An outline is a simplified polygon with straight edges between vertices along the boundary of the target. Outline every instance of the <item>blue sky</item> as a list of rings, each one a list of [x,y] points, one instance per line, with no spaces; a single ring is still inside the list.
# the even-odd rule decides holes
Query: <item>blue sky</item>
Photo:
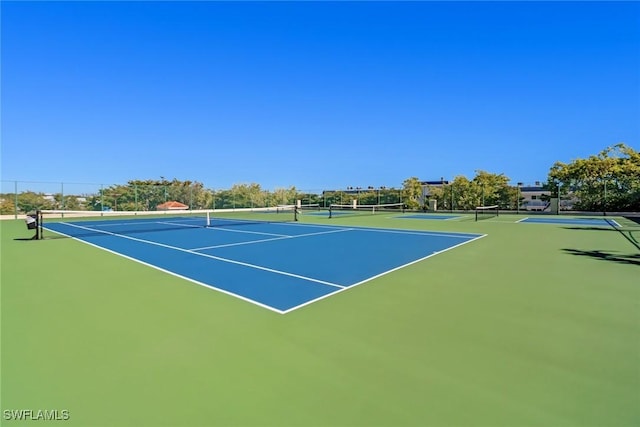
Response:
[[[256,182],[268,189],[293,185],[306,190],[364,186],[398,186],[411,175],[427,180],[464,175],[471,178],[477,169],[506,174],[514,182],[544,180],[552,163],[590,156],[619,141],[640,148],[640,3],[482,2],[259,2],[1,2],[2,36],[2,179],[115,184],[134,179],[187,179],[203,182],[208,188],[226,188],[236,183]]]

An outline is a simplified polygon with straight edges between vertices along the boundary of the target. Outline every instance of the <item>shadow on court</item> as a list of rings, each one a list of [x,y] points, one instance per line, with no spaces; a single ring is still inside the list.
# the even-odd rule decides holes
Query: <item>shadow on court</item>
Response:
[[[568,230],[575,230],[586,231],[584,230],[593,231],[606,231],[613,232],[617,231],[613,228],[608,226],[607,227],[589,226],[580,226],[570,227],[566,226],[568,227],[561,227]]]
[[[639,250],[640,250],[640,241],[638,236],[640,236],[640,228],[620,227],[616,228],[610,227],[595,227],[563,227],[564,229],[571,230],[578,230],[585,231],[583,230],[594,231],[603,231],[616,232],[623,236],[627,240]]]
[[[624,264],[628,264],[633,265],[640,266],[640,254],[621,254],[617,253],[598,250],[590,250],[590,251],[574,249],[563,249],[564,252],[572,255],[589,257],[606,261],[614,262]]]

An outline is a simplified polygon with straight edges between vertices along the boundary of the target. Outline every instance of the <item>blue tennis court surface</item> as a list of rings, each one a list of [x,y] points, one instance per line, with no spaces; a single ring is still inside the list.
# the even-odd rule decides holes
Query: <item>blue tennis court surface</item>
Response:
[[[286,313],[442,252],[483,237],[478,234],[449,233],[317,225],[297,223],[255,223],[219,225],[211,227],[173,225],[166,221],[134,221],[131,229],[120,228],[119,221],[101,221],[50,222],[45,225],[46,229],[65,235],[196,283],[242,299],[279,313]],[[153,229],[155,223],[167,229]]]
[[[517,222],[524,223],[532,223],[555,224],[571,225],[592,226],[614,226],[618,227],[620,226],[616,221],[611,219],[597,218],[558,218],[526,218]]]
[[[397,216],[393,218],[410,219],[414,219],[435,220],[448,220],[457,218],[461,217],[458,215],[447,215],[427,214],[413,214],[409,215]]]

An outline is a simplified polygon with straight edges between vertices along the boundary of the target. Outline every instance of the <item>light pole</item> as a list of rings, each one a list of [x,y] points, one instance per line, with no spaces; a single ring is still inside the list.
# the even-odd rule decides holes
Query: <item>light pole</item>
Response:
[[[114,211],[117,211],[117,199],[120,194],[116,193],[112,193],[112,195],[114,198]]]
[[[607,204],[607,184],[608,176],[605,175],[604,178],[604,193],[603,208],[603,212],[604,216],[606,216]]]
[[[454,207],[454,184],[453,186],[454,181],[452,181],[450,185],[451,199],[451,213],[453,213]]]
[[[522,182],[518,182],[517,185],[517,191],[516,204],[517,214],[519,214],[520,200],[520,188],[523,184]]]
[[[556,215],[560,215],[560,204],[561,206],[560,199],[560,181],[559,181],[555,179],[553,181],[553,186],[555,187],[556,193],[556,197],[558,200],[558,209],[556,209]]]

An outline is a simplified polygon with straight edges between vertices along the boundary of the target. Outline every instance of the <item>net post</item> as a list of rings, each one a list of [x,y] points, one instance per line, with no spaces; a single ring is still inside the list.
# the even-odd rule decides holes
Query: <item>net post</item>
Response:
[[[36,217],[37,223],[35,239],[40,241],[43,237],[43,224],[42,226],[43,215],[41,210],[36,210]]]

